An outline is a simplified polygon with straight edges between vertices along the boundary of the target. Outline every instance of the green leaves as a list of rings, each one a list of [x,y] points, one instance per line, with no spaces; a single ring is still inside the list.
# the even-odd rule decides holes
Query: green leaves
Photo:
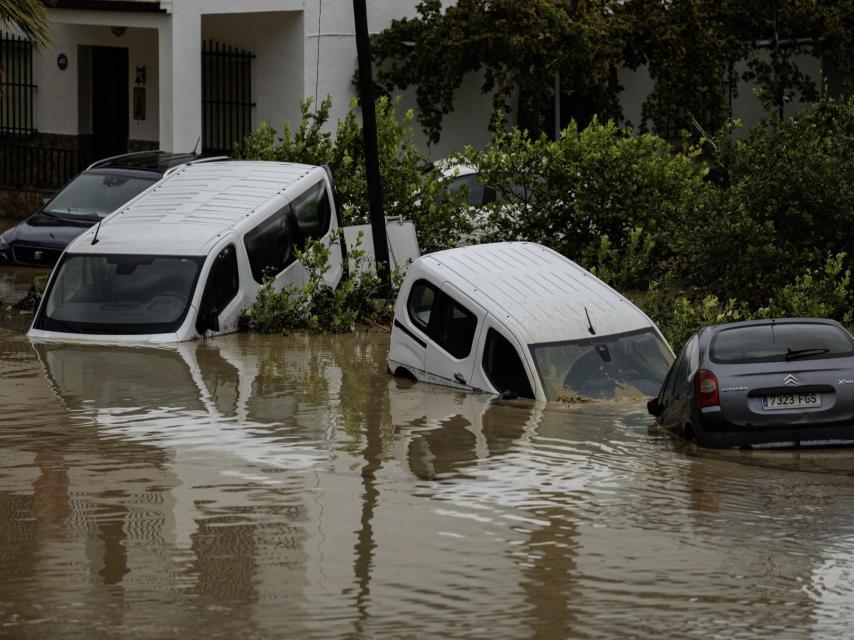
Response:
[[[0,27],[5,29],[11,27],[17,28],[23,35],[38,47],[44,47],[51,39],[50,29],[44,3],[40,0],[0,0]]]
[[[641,122],[631,123],[642,131],[651,130],[675,139],[685,129],[693,136],[692,116],[712,133],[725,124],[740,81],[749,81],[760,90],[769,113],[796,99],[809,102],[819,96],[815,81],[805,73],[804,58],[810,56],[833,63],[843,78],[854,73],[854,4],[849,0],[688,0],[606,0],[579,2],[564,0],[460,0],[443,10],[440,2],[420,2],[417,17],[398,20],[373,38],[373,51],[378,64],[377,84],[389,95],[415,86],[419,122],[432,142],[440,139],[443,117],[454,110],[456,90],[464,83],[481,82],[482,93],[493,95],[492,126],[500,129],[506,114],[514,114],[518,125],[536,134],[551,129],[555,72],[560,72],[566,116],[586,125],[595,116],[622,122],[618,70],[645,67],[656,84],[643,103]]]
[[[705,167],[696,161],[696,150],[690,147],[676,154],[664,140],[649,134],[637,136],[611,122],[601,124],[595,120],[581,131],[573,122],[556,142],[545,137],[533,138],[518,130],[497,133],[491,146],[481,151],[468,148],[461,159],[477,169],[484,183],[495,190],[498,196],[483,224],[486,238],[492,240],[524,239],[547,245],[589,268],[596,267],[601,275],[619,285],[644,286],[649,278],[660,274],[671,257],[671,237],[675,228],[690,216],[698,195],[706,188],[703,179]],[[629,270],[623,257],[632,256]]]
[[[387,217],[400,216],[410,219],[415,223],[422,253],[451,247],[471,229],[468,220],[461,212],[464,208],[463,194],[442,193],[439,172],[431,166],[414,144],[412,125],[414,114],[410,111],[398,116],[399,99],[392,100],[384,97],[378,100],[376,108],[377,117],[379,160],[383,191],[384,212]],[[279,135],[267,122],[246,138],[244,150],[236,152],[236,157],[243,159],[271,160],[329,166],[332,172],[339,206],[345,225],[367,223],[369,215],[363,136],[357,101],[353,100],[346,118],[339,121],[333,132],[329,125],[331,102],[327,97],[313,112],[313,102],[310,98],[301,103],[302,119],[295,129],[286,123]]]
[[[357,323],[372,325],[390,321],[393,314],[394,292],[387,299],[377,300],[382,284],[374,271],[358,268],[346,274],[336,288],[328,287],[323,278],[329,268],[330,245],[340,241],[340,231],[327,242],[311,239],[303,250],[296,253],[305,271],[306,281],[304,287],[287,287],[278,291],[271,279],[265,282],[252,305],[244,314],[243,322],[250,329],[264,333],[278,333],[287,334],[297,331],[345,333],[354,331]],[[350,253],[350,261],[358,266],[364,258],[360,236]],[[392,280],[396,292],[402,279],[399,273],[394,273]]]
[[[548,0],[459,0],[442,12],[439,2],[424,2],[418,5],[419,17],[393,21],[390,27],[373,38],[372,47],[379,66],[377,82],[389,95],[415,85],[419,122],[432,142],[439,140],[443,117],[454,109],[455,92],[465,80],[480,82],[477,72],[482,74],[482,91],[493,96],[493,123],[498,122],[497,114],[517,113],[524,126],[534,131],[542,131],[547,125],[555,73],[560,71],[565,94],[573,96],[568,102],[571,116],[586,124],[595,113],[605,117],[618,117],[616,71],[622,58],[619,34],[608,17],[615,2],[568,2]]]

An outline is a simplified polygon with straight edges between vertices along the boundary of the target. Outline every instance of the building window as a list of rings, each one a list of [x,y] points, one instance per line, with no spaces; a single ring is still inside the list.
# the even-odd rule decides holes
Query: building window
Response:
[[[205,153],[231,154],[237,146],[242,148],[246,136],[252,131],[252,109],[256,106],[252,99],[252,65],[255,55],[251,52],[214,41],[204,41],[202,49],[202,147]]]
[[[9,136],[30,136],[36,133],[34,125],[34,95],[36,87],[33,77],[33,44],[24,38],[0,32],[0,135]]]

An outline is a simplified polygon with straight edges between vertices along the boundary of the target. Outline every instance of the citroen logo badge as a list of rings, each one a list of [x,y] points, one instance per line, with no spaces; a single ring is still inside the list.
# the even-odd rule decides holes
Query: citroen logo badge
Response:
[[[791,374],[790,374],[785,377],[784,382],[787,385],[795,385],[799,384],[799,382],[798,378]]]
[[[42,251],[34,251],[33,257],[34,261],[40,261],[43,259],[44,255]]]

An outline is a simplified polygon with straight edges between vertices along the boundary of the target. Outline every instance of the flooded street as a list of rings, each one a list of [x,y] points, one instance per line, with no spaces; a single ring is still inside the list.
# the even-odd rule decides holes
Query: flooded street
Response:
[[[165,349],[31,344],[24,335],[30,317],[14,315],[2,321],[0,339],[0,637],[5,638],[285,638],[610,638],[833,638],[848,635],[854,611],[854,451],[691,453],[651,428],[642,402],[543,407],[394,380],[384,372],[388,338],[382,335],[273,337],[242,334]],[[25,293],[6,269],[0,276],[7,290]]]

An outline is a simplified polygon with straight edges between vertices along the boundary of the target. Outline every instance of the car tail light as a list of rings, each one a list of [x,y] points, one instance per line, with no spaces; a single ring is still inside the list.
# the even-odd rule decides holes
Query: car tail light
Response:
[[[716,376],[710,371],[702,369],[697,372],[695,379],[695,392],[697,404],[699,408],[715,406],[719,406],[719,395],[718,382]]]

